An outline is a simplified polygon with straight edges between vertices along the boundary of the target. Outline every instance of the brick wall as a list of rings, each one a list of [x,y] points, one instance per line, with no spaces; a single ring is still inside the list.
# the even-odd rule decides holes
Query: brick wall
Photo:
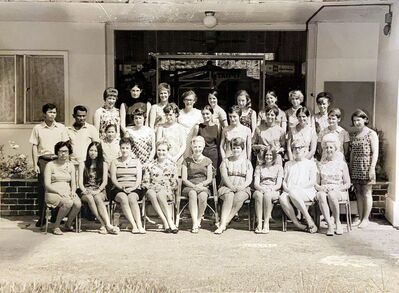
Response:
[[[386,198],[388,195],[388,191],[389,183],[385,182],[377,182],[377,183],[373,185],[372,193],[373,197],[373,207],[371,212],[371,216],[374,217],[384,217],[385,213],[385,210]]]
[[[37,200],[38,184],[36,179],[26,179],[22,180],[14,179],[1,179],[0,184],[0,207],[2,216],[37,215],[38,213]]]

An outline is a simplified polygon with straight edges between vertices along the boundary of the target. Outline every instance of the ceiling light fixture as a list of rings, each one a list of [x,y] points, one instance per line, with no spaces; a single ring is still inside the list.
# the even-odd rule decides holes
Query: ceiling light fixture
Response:
[[[215,12],[213,11],[205,11],[205,17],[203,19],[203,23],[205,27],[210,28],[214,28],[217,24],[218,22],[216,17],[215,16]]]

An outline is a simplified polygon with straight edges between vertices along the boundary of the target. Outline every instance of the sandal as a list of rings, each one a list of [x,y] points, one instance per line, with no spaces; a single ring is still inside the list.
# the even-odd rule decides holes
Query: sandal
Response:
[[[56,235],[63,235],[64,234],[59,227],[55,228],[54,227],[53,234]]]
[[[199,228],[197,227],[191,229],[191,233],[197,234],[199,232]]]
[[[313,234],[317,232],[317,226],[313,225],[315,226],[307,226],[304,231]]]
[[[106,228],[107,227],[101,226],[98,232],[100,234],[104,234],[102,235],[108,234],[108,232]]]
[[[254,234],[262,234],[262,230],[258,228],[256,228],[254,232],[256,233]]]
[[[107,232],[111,234],[116,235],[119,233],[120,229],[118,227],[114,226],[110,227],[112,228],[106,229]]]

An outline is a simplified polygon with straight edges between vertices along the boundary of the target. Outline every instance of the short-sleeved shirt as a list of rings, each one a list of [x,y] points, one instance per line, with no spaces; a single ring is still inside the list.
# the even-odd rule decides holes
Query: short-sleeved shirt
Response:
[[[37,145],[38,149],[38,156],[54,154],[54,148],[55,144],[61,141],[68,141],[69,139],[67,128],[63,125],[55,121],[50,127],[44,121],[34,127],[31,134],[29,141],[32,145]]]
[[[331,134],[337,135],[338,138],[340,143],[339,147],[339,151],[343,153],[344,150],[343,145],[344,147],[344,143],[349,143],[350,141],[349,133],[343,128],[340,126],[338,126],[336,130],[330,130],[328,127],[324,129],[319,133],[318,138],[318,142],[321,143],[322,143],[324,135]]]
[[[105,162],[109,164],[114,160],[118,158],[121,154],[120,152],[119,139],[115,138],[112,142],[102,141],[101,142],[102,147],[103,151],[103,157]]]
[[[268,186],[269,185],[276,185],[277,181],[278,178],[282,178],[284,174],[283,168],[281,165],[275,164],[273,166],[267,167],[263,165],[258,165],[255,170],[255,176],[259,176],[260,180],[260,185]]]
[[[226,121],[227,121],[227,115],[225,111],[218,105],[216,105],[213,109],[213,119],[214,123],[218,124],[219,125],[223,126],[223,122]]]
[[[86,157],[87,149],[91,142],[95,141],[99,142],[99,135],[97,130],[92,124],[86,123],[78,130],[72,126],[68,128],[68,133],[71,143],[73,150],[71,157],[72,162],[75,164],[84,161]]]
[[[209,158],[204,156],[201,161],[197,162],[192,157],[188,157],[183,161],[183,165],[187,167],[187,178],[191,183],[196,184],[200,183],[206,180],[207,178],[207,174],[208,166],[213,164],[212,163],[212,162]]]

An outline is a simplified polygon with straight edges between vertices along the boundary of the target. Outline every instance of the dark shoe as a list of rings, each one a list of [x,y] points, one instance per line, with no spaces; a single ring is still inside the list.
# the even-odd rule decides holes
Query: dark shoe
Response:
[[[179,230],[177,229],[179,228],[174,228],[176,229],[171,229],[171,233],[176,234],[177,234]]]
[[[172,234],[172,229],[170,228],[166,228],[168,229],[164,229],[164,233],[170,234],[171,232]]]
[[[35,226],[39,228],[40,228],[45,225],[45,222],[42,220],[40,219],[36,222]]]

